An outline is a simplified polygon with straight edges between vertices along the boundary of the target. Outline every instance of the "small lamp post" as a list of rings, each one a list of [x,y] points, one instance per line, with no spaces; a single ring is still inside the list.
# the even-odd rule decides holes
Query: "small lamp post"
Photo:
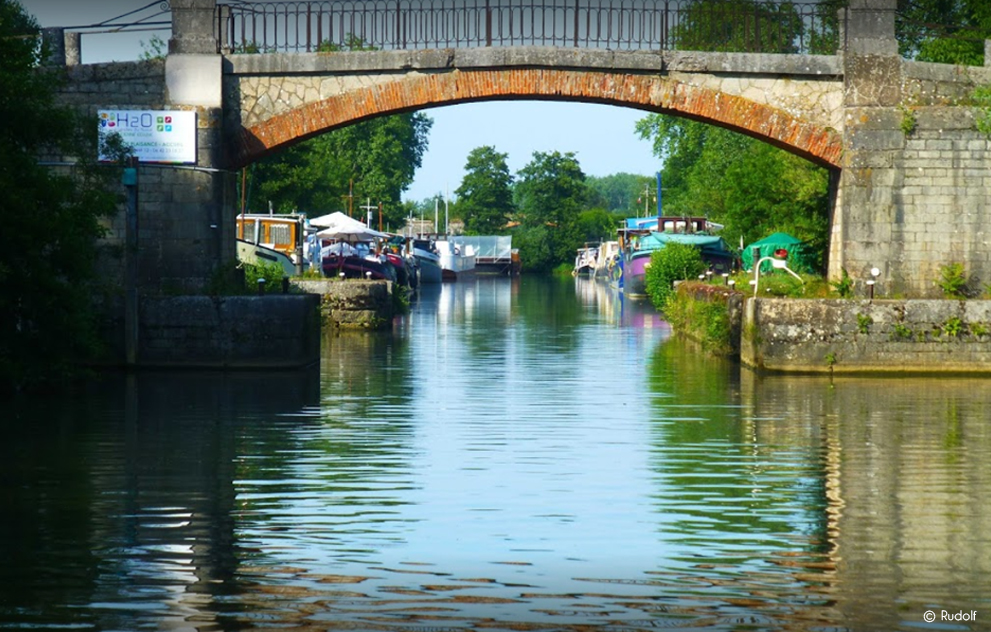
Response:
[[[724,285],[729,285],[729,273],[723,273],[721,275],[724,281]]]
[[[872,278],[866,281],[869,289],[870,299],[872,302],[874,298],[875,285],[877,277],[880,275],[880,270],[876,267],[872,267],[870,271]]]

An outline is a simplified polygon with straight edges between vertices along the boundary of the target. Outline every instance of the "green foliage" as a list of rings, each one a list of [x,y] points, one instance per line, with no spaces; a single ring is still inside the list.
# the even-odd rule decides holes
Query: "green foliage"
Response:
[[[590,200],[593,205],[603,207],[611,213],[617,213],[625,217],[644,213],[646,207],[652,215],[656,210],[656,182],[655,177],[623,173],[618,173],[601,177],[589,176],[586,181],[591,191],[591,196]]]
[[[469,153],[465,167],[466,174],[455,193],[458,199],[459,212],[465,224],[465,233],[471,235],[492,235],[504,233],[506,224],[515,210],[512,191],[513,179],[507,164],[507,154],[497,152],[493,146],[483,146],[474,149]]]
[[[904,106],[900,108],[902,114],[902,118],[900,122],[900,128],[906,136],[911,136],[917,128],[917,118],[914,111]]]
[[[677,49],[734,52],[797,53],[796,43],[803,28],[802,21],[793,5],[749,0],[723,0],[718,3],[697,0],[686,5],[682,10],[678,24],[672,31],[671,35]]]
[[[981,323],[972,323],[970,326],[971,333],[976,337],[981,338],[985,337],[989,335],[989,328],[985,325]]]
[[[896,16],[896,34],[901,54],[907,58],[923,61],[981,66],[984,62],[984,40],[991,37],[991,5],[985,0],[899,0]]]
[[[62,73],[38,69],[47,52],[38,46],[39,28],[16,1],[0,0],[0,113],[0,188],[3,192],[1,215],[5,247],[0,251],[0,392],[59,383],[75,371],[79,361],[89,360],[100,351],[93,297],[109,289],[98,286],[95,266],[100,253],[97,239],[105,233],[100,221],[115,214],[120,197],[114,193],[121,175],[117,169],[93,165],[97,145],[96,118],[81,117],[56,103],[55,95]],[[38,164],[38,155],[54,155],[78,159],[77,166],[70,171],[58,171]]]
[[[391,293],[393,310],[394,315],[405,315],[409,313],[411,308],[411,292],[413,291],[406,287],[397,284],[393,284]]]
[[[967,280],[964,265],[961,263],[953,263],[940,266],[940,279],[937,283],[942,290],[946,298],[953,299],[961,299],[966,298],[966,286]]]
[[[694,279],[705,270],[706,266],[702,259],[700,250],[691,244],[669,243],[663,248],[652,253],[650,263],[645,272],[645,289],[655,307],[660,310],[665,309],[669,297],[674,291],[674,281]]]
[[[760,277],[759,291],[760,297],[799,298],[807,298],[811,296],[807,293],[808,288],[804,280],[814,278],[802,274],[802,281],[786,273],[769,273]],[[822,284],[821,279],[816,282]]]
[[[356,51],[373,51],[378,49],[366,43],[364,39],[349,32],[344,38],[343,42],[339,44],[333,42],[329,40],[325,40],[320,43],[317,48],[317,53],[326,53]]]
[[[837,359],[835,353],[831,352],[825,355],[824,360],[827,366],[831,368],[837,363]]]
[[[155,33],[148,42],[141,40],[142,51],[139,59],[144,61],[165,59],[168,52],[168,44],[160,37]]]
[[[622,218],[616,216],[601,208],[595,208],[580,212],[576,221],[576,230],[577,234],[583,242],[600,242],[615,239],[617,226],[622,222]]]
[[[991,85],[978,86],[972,93],[972,99],[978,108],[976,118],[976,126],[978,130],[984,134],[987,138],[991,139]]]
[[[873,323],[873,318],[869,315],[861,314],[857,314],[857,324],[858,332],[865,335],[869,333],[869,328]]]
[[[543,243],[549,248],[549,265],[540,266],[544,271],[557,264],[573,260],[574,252],[584,243],[577,222],[578,216],[587,204],[588,190],[585,184],[585,176],[573,152],[561,153],[556,151],[551,153],[534,152],[533,159],[518,172],[515,190],[515,201],[522,232],[544,229]],[[521,260],[525,270],[529,266],[521,248]]]
[[[955,338],[959,336],[963,333],[964,327],[960,318],[952,317],[945,322],[942,326],[941,329],[943,333],[950,337]]]
[[[244,286],[248,293],[257,291],[259,279],[264,279],[266,283],[265,288],[266,293],[281,292],[281,283],[285,274],[281,265],[274,263],[270,263],[250,264],[244,263],[242,267],[244,271]]]
[[[726,226],[720,235],[729,243],[750,243],[775,232],[786,232],[806,242],[817,267],[821,267],[829,242],[829,173],[822,168],[759,140],[707,124],[656,114],[640,120],[636,129],[642,138],[652,140],[655,154],[664,158],[664,215],[703,215]]]
[[[902,323],[895,323],[893,330],[893,338],[898,339],[903,339],[907,340],[912,338],[914,333],[911,329]]]
[[[853,281],[849,275],[847,270],[843,267],[842,272],[841,280],[832,283],[832,286],[840,298],[851,298],[853,294]]]
[[[519,249],[520,261],[522,270],[528,272],[546,272],[551,270],[561,261],[555,260],[553,252],[553,243],[550,229],[545,226],[525,227],[521,226],[513,231],[513,247]]]
[[[249,169],[248,205],[250,210],[259,211],[267,210],[270,201],[275,212],[305,211],[314,216],[338,210],[348,210],[351,201],[355,210],[370,200],[374,206],[383,202],[384,223],[397,228],[404,223],[406,210],[400,202],[401,194],[410,184],[427,148],[427,137],[433,121],[421,113],[410,113],[376,118],[339,129],[298,144],[275,155],[263,159]]]
[[[726,301],[723,297],[715,297],[711,300],[698,299],[689,291],[669,292],[663,310],[665,317],[675,330],[697,340],[707,352],[717,355],[726,355],[732,351],[730,318]]]

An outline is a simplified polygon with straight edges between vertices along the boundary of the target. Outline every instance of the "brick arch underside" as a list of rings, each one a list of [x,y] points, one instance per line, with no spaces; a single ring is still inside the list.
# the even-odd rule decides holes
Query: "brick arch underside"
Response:
[[[344,93],[276,116],[250,128],[242,128],[231,159],[235,166],[246,165],[271,152],[327,131],[379,115],[475,101],[509,99],[580,101],[609,104],[677,115],[729,128],[763,140],[827,167],[838,168],[841,155],[842,139],[839,133],[792,116],[782,110],[739,97],[689,85],[662,77],[619,73],[544,69],[507,69],[503,70],[458,70],[442,73],[416,75]]]

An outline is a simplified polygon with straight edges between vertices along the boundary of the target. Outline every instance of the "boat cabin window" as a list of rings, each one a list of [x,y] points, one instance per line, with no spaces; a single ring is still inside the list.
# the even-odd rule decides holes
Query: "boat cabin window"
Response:
[[[293,242],[291,226],[287,224],[271,224],[268,226],[269,238],[269,242],[280,245],[293,245]]]

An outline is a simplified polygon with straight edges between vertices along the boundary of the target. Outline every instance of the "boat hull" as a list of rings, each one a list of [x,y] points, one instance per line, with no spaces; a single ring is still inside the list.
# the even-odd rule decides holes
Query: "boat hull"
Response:
[[[645,282],[646,268],[649,263],[651,258],[650,253],[636,253],[632,256],[628,257],[623,266],[623,279],[622,286],[625,295],[632,297],[639,297],[646,296],[646,287]]]
[[[347,256],[329,255],[323,258],[322,268],[325,277],[339,277],[342,273],[345,278],[354,278],[397,281],[396,273],[392,264],[388,262],[374,261],[358,256]]]
[[[419,269],[419,280],[420,284],[438,284],[442,282],[442,269],[440,265],[439,260],[436,256],[432,257],[423,256],[419,254],[415,254]]]

